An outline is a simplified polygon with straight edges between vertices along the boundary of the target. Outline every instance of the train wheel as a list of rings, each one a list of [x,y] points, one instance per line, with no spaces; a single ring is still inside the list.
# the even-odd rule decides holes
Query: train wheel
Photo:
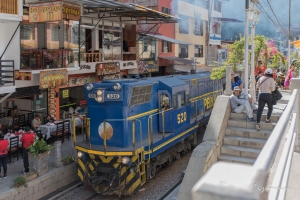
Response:
[[[156,169],[157,167],[155,159],[154,161],[151,161],[151,173],[150,171],[151,176],[150,179],[154,177],[156,174]]]
[[[180,153],[178,151],[175,156],[175,159],[178,160],[180,159]]]

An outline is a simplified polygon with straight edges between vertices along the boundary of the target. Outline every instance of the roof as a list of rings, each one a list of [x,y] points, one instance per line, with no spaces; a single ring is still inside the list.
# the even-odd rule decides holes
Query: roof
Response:
[[[167,86],[173,88],[171,87],[183,86],[181,85],[186,85],[187,83],[183,81],[176,77],[170,77],[163,79],[159,80],[160,83]]]
[[[180,18],[151,9],[137,4],[131,3],[122,3],[114,1],[106,0],[78,0],[83,3],[84,7],[84,15],[89,14],[97,14],[99,18],[116,18],[120,21],[144,21],[144,23],[150,23],[154,21],[156,22],[171,23],[176,23]]]
[[[225,22],[244,22],[237,19],[229,18],[214,17],[211,18],[214,19],[218,21]]]
[[[143,34],[141,35],[145,35],[156,38],[156,39],[160,39],[166,41],[177,44],[189,45],[191,43],[189,43],[182,41],[172,38],[159,34]]]
[[[300,46],[300,40],[296,40],[298,41],[294,41],[290,43],[292,44],[297,48],[299,48]]]
[[[173,56],[159,56],[159,58],[160,58],[173,61],[179,62],[184,64],[188,64],[189,65],[193,63],[193,60],[190,60],[186,59]]]

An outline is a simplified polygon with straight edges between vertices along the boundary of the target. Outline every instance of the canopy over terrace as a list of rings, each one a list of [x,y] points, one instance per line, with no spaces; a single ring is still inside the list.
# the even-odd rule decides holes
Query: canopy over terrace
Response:
[[[294,48],[299,48],[300,46],[300,40],[297,40],[290,43],[292,44],[296,47]]]
[[[139,24],[146,24],[169,23],[176,23],[180,18],[175,17],[146,7],[131,3],[122,3],[114,1],[106,0],[78,0],[77,3],[80,2],[84,5],[84,15],[87,16],[96,17],[104,19],[108,18],[108,19],[112,21],[127,22],[133,21]]]

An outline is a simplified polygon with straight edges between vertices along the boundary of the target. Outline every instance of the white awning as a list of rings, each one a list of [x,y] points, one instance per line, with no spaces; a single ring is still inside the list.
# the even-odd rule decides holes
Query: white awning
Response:
[[[150,37],[152,37],[166,41],[177,44],[188,45],[190,45],[190,43],[178,40],[173,38],[167,37],[163,35],[157,34],[144,34]]]

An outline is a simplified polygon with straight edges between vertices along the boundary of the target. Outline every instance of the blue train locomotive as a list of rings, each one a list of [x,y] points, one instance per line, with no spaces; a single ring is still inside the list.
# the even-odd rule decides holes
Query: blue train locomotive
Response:
[[[204,132],[204,127],[207,123],[216,97],[222,93],[225,79],[213,80],[209,78],[210,72],[196,74],[167,76],[142,79],[127,79],[105,80],[100,83],[88,83],[84,86],[88,107],[87,130],[88,140],[74,144],[78,154],[78,176],[86,185],[98,193],[105,194],[130,195],[135,192],[148,180],[155,176],[157,168],[162,165],[167,165],[175,159],[179,159],[181,154],[188,151],[201,142]]]

